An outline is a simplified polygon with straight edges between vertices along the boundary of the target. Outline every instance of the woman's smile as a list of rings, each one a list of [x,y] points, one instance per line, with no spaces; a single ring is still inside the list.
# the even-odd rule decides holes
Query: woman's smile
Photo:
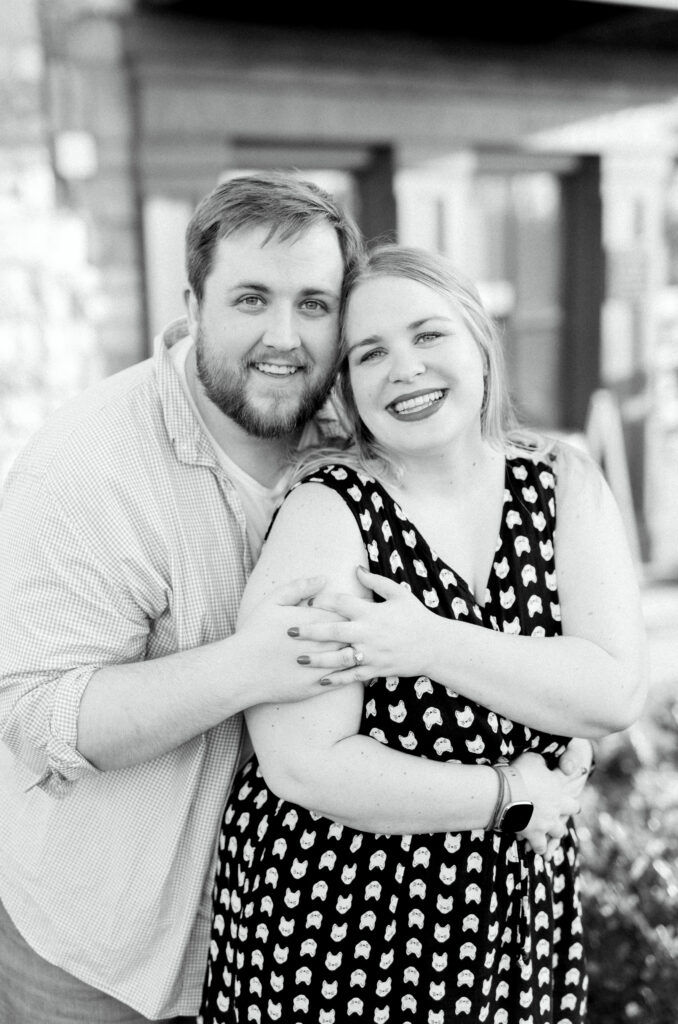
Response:
[[[464,319],[462,310],[447,296],[420,282],[386,275],[365,280],[353,290],[346,310],[345,331],[352,394],[360,419],[377,443],[399,455],[427,456],[466,443],[476,444],[481,432],[481,411],[484,389],[484,364],[480,348]]]
[[[399,396],[387,406],[387,411],[397,419],[418,420],[427,418],[435,413],[440,407],[447,393],[447,389],[424,389],[407,395]]]

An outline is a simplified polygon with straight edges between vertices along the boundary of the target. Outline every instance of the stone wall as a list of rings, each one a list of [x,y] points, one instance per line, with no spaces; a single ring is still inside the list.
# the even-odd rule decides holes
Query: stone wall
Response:
[[[45,64],[36,0],[4,0],[0,10],[0,480],[4,477],[18,451],[51,411],[104,372],[94,327],[100,282],[89,261],[87,221],[83,215],[60,204],[51,155],[44,102]]]

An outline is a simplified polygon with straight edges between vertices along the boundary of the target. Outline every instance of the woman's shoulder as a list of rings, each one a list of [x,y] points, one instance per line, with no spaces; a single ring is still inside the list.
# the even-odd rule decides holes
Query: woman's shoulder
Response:
[[[290,489],[290,493],[303,485],[317,485],[343,493],[355,498],[358,494],[371,487],[379,486],[375,478],[367,473],[359,467],[351,463],[339,461],[329,461],[321,465],[315,467],[294,481]]]
[[[552,452],[552,460],[559,492],[581,490],[589,493],[598,491],[605,486],[605,480],[602,468],[587,450],[584,445],[575,441],[560,438],[554,441]]]
[[[528,471],[551,474],[558,485],[573,483],[585,484],[602,480],[601,468],[588,452],[583,444],[574,439],[550,436],[541,436],[534,443],[523,446],[511,446],[507,454],[507,461],[518,477]]]

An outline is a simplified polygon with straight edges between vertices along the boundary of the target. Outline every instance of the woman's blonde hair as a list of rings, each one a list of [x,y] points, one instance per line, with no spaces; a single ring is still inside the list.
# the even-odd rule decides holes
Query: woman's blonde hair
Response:
[[[476,285],[455,268],[445,256],[423,249],[386,243],[367,251],[348,273],[344,281],[341,306],[339,355],[334,393],[338,416],[347,437],[315,450],[302,451],[299,467],[295,473],[296,479],[330,461],[347,463],[372,475],[398,477],[400,470],[391,456],[386,454],[361,420],[356,407],[351,385],[345,328],[347,307],[353,291],[367,280],[385,277],[402,278],[420,283],[446,298],[457,308],[478,346],[483,362],[484,392],[480,415],[482,436],[493,446],[504,450],[519,449],[537,453],[548,447],[538,435],[519,426],[509,393],[503,351],[496,323],[485,309]]]

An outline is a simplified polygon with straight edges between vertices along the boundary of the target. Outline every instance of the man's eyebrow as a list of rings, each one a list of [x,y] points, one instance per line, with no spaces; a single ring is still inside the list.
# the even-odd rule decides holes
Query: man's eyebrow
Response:
[[[275,290],[260,282],[252,281],[243,281],[234,283],[229,290],[233,291],[247,289],[247,290],[258,291],[267,294],[271,294]],[[320,285],[315,287],[307,287],[301,290],[300,294],[303,298],[321,294],[339,301],[339,294],[335,289]]]
[[[410,322],[407,326],[406,330],[415,330],[432,321],[444,321],[448,323],[454,323],[451,319],[443,315],[434,315]],[[358,348],[377,343],[382,340],[380,335],[376,334],[360,340],[349,346],[348,353]]]
[[[310,296],[320,294],[339,300],[339,292],[330,287],[326,287],[321,285],[321,286],[303,289],[301,294],[305,296]]]
[[[246,289],[256,291],[261,291],[269,293],[270,289],[262,283],[254,281],[240,281],[231,285],[230,290],[235,290]]]

